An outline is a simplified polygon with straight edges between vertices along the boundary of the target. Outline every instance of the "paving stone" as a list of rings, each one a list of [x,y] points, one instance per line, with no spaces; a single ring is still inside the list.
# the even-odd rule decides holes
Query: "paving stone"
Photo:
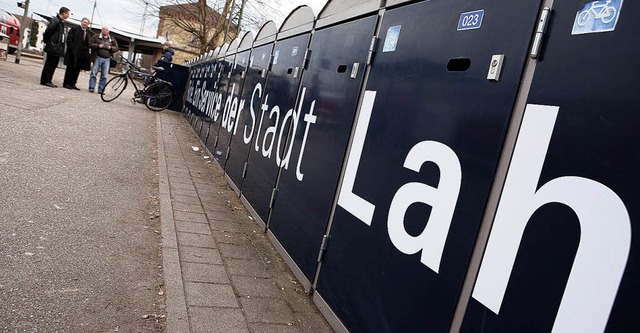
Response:
[[[222,231],[239,233],[243,233],[244,232],[244,228],[241,224],[234,222],[224,221],[212,220],[210,217],[210,225],[212,230],[217,231]]]
[[[251,239],[245,234],[241,232],[237,232],[223,231],[214,230],[212,233],[217,243],[233,244],[238,245],[246,245],[251,244]]]
[[[238,302],[231,286],[227,284],[215,284],[191,282],[185,282],[185,287],[188,306],[228,307],[233,308],[239,307]]]
[[[195,307],[191,306],[189,310],[189,313],[191,325],[191,333],[247,333],[251,332],[247,326],[246,321],[240,309],[228,308],[215,308]],[[253,332],[261,332],[259,331],[253,330]]]
[[[248,296],[252,297],[269,298],[277,298],[284,299],[285,295],[276,284],[274,280],[254,277],[236,276],[232,276],[231,279],[239,296],[244,297]]]
[[[222,258],[219,252],[215,249],[197,247],[183,246],[179,248],[180,254],[181,262],[191,262],[195,263],[216,264],[223,264]]]
[[[252,323],[248,325],[252,332],[269,333],[299,333],[303,331],[293,323],[283,324],[278,324],[256,323]]]
[[[180,211],[198,213],[204,213],[204,210],[203,210],[201,205],[199,204],[195,205],[176,202],[173,202],[173,207],[174,211]]]
[[[208,224],[208,221],[205,214],[195,213],[190,212],[174,211],[174,219],[177,221],[181,221],[199,223]]]
[[[223,199],[220,199],[208,201],[210,199],[207,198],[203,200],[202,199],[201,203],[204,210],[214,216],[218,214],[227,214],[232,212],[230,208]],[[203,197],[201,194],[201,198]]]
[[[313,313],[302,313],[298,312],[293,315],[296,317],[298,326],[304,333],[331,333],[335,332],[319,312]]]
[[[248,245],[243,245],[243,246],[231,244],[218,244],[219,251],[224,258],[243,259],[250,260],[260,260],[257,254],[252,246]]]
[[[173,174],[169,173],[169,183],[172,184],[191,184],[193,183],[189,175],[187,174]]]
[[[178,244],[181,246],[187,246],[207,248],[216,248],[215,241],[211,235],[206,235],[190,233],[181,232],[177,232],[178,238]]]
[[[200,223],[188,222],[180,221],[176,221],[175,223],[177,232],[182,232],[194,233],[198,234],[211,235],[211,231],[209,225]]]
[[[198,197],[198,193],[194,190],[190,189],[181,189],[171,188],[170,191],[172,196],[180,195],[181,196],[187,196]]]
[[[190,263],[186,262],[182,264],[183,277],[185,281],[194,282],[200,282],[224,284],[229,284],[230,282],[225,269],[224,265],[216,265],[197,263]]]
[[[262,278],[270,278],[271,274],[267,271],[263,262],[259,261],[252,260],[232,259],[226,259],[226,265],[227,269],[230,275],[234,276],[242,276]]]
[[[240,298],[241,305],[249,322],[252,323],[276,323],[285,324],[294,323],[296,320],[292,312],[284,300],[274,299],[269,299],[247,298]]]
[[[176,202],[188,204],[201,205],[200,200],[198,197],[188,196],[175,195],[173,196],[172,197],[172,202]]]
[[[172,190],[177,189],[190,190],[195,191],[195,186],[194,186],[191,184],[186,184],[176,183],[174,184],[170,184],[171,191]]]

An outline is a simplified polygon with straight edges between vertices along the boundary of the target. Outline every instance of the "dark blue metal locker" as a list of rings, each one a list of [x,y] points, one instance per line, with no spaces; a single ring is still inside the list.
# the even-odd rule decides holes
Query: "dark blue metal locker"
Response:
[[[263,102],[258,113],[258,126],[249,158],[246,176],[243,186],[243,194],[245,198],[253,208],[262,222],[267,223],[273,190],[275,186],[280,162],[280,151],[285,149],[291,121],[285,122],[285,117],[289,109],[294,108],[302,74],[305,53],[309,44],[310,34],[315,17],[311,9],[306,6],[300,6],[290,14],[281,27],[274,49],[272,66],[263,93]]]
[[[507,129],[540,5],[539,1],[425,1],[388,9],[384,14],[378,44],[358,117],[326,251],[316,289],[346,327],[354,332],[447,332],[451,323],[491,186]],[[494,60],[502,55],[501,74],[496,81],[488,79]]]
[[[227,90],[231,73],[233,69],[234,60],[237,49],[238,41],[234,39],[225,50],[224,46],[218,59],[218,73],[217,80],[213,86],[213,93],[215,106],[214,108],[213,115],[208,126],[208,137],[206,145],[209,150],[218,162],[223,157],[223,152],[217,150],[223,110],[227,97]],[[226,52],[222,53],[223,49]]]
[[[253,34],[249,31],[243,37],[238,46],[229,80],[227,93],[220,122],[221,126],[218,137],[218,145],[215,151],[222,152],[222,156],[216,156],[216,159],[224,170],[225,166],[231,152],[230,145],[231,138],[238,129],[239,123],[237,119],[249,107],[239,98],[241,93],[250,59],[251,49],[253,42]]]
[[[312,281],[315,274],[319,249],[326,230],[354,120],[372,38],[375,33],[377,14],[369,16],[334,26],[324,27],[314,32],[310,48],[311,55],[302,83],[302,91],[291,117],[293,123],[297,123],[291,134],[288,151],[282,152],[285,159],[278,185],[278,195],[268,224],[271,230],[308,281]]]
[[[636,332],[640,324],[638,313],[640,306],[640,212],[638,188],[640,184],[640,150],[636,147],[640,139],[640,97],[637,76],[640,70],[638,35],[640,3],[631,1],[573,1],[554,1],[552,19],[534,75],[522,123],[487,247],[463,325],[463,332]]]
[[[245,81],[240,95],[240,99],[244,104],[245,110],[238,115],[237,120],[238,127],[231,140],[231,153],[227,161],[225,170],[227,175],[238,192],[241,189],[246,162],[253,143],[253,139],[256,135],[258,117],[267,76],[272,52],[277,33],[276,24],[270,21],[263,25],[256,37],[249,61],[249,66],[246,70],[245,77]]]

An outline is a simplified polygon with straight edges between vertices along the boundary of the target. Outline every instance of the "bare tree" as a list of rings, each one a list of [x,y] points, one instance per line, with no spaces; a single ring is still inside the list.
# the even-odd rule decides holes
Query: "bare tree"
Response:
[[[262,24],[278,15],[282,15],[278,9],[280,0],[219,0],[215,1],[199,0],[137,0],[140,5],[145,7],[145,12],[158,17],[160,21],[158,26],[177,28],[187,36],[192,36],[189,45],[197,52],[201,54],[209,51],[234,38],[243,30],[250,30],[257,31]]]

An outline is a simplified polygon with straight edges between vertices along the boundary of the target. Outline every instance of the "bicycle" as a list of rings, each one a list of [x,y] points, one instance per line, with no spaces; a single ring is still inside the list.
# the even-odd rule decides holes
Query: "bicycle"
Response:
[[[614,6],[610,6],[611,0],[607,0],[603,3],[597,2],[593,2],[588,10],[583,11],[579,14],[577,22],[579,26],[583,26],[587,24],[593,18],[597,20],[599,19],[605,24],[609,23],[615,19],[617,12]]]
[[[101,94],[101,99],[105,102],[110,102],[119,97],[126,88],[130,80],[135,90],[134,96],[131,100],[132,104],[139,103],[144,103],[147,108],[153,111],[161,111],[167,108],[172,103],[174,94],[173,85],[169,82],[156,77],[155,74],[146,73],[134,64],[125,58],[121,59],[129,65],[126,71],[110,79],[106,84]],[[141,90],[135,82],[134,74],[142,79],[143,83]],[[164,70],[162,67],[151,66],[156,72]]]

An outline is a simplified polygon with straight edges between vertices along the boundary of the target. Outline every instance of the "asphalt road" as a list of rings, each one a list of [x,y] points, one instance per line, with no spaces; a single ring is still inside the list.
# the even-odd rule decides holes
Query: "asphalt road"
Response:
[[[97,94],[87,92],[88,73],[82,73],[78,85],[82,91],[46,87],[39,85],[41,61],[23,58],[20,65],[14,63],[11,55],[8,61],[0,61],[0,332],[164,332],[164,309],[160,247],[157,170],[156,114],[142,106],[128,103],[132,93],[128,92],[112,103],[103,103]],[[61,87],[64,69],[57,69],[53,82]]]

